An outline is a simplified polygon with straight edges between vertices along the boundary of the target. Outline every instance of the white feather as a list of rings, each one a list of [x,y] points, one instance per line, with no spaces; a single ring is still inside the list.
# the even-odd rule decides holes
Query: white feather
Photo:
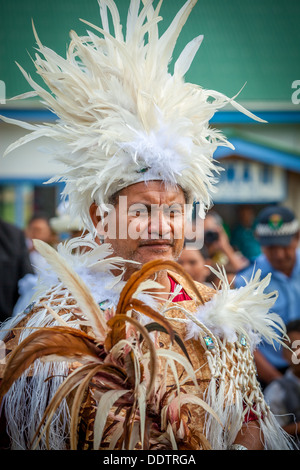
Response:
[[[203,40],[204,35],[201,35],[195,38],[187,44],[177,60],[174,66],[174,74],[179,74],[180,76],[184,76],[187,72],[188,71],[193,60]]]
[[[91,293],[97,303],[105,301],[111,305],[116,306],[118,302],[120,293],[125,284],[121,277],[123,277],[125,260],[119,257],[112,257],[113,250],[109,244],[98,245],[89,235],[84,237],[76,237],[59,244],[57,250],[59,256],[63,258],[66,265],[76,272]],[[52,266],[38,273],[39,278],[34,298],[37,299],[52,287],[60,283],[59,274]]]
[[[106,323],[101,310],[95,301],[89,289],[82,281],[80,277],[70,266],[66,264],[63,258],[49,245],[40,240],[33,240],[34,248],[44,257],[48,263],[55,271],[60,280],[65,286],[75,297],[82,312],[88,317],[96,337],[101,340],[105,337],[107,329]]]
[[[184,4],[162,36],[157,33],[161,0],[154,10],[151,0],[147,0],[139,13],[140,0],[131,0],[126,24],[128,28],[124,39],[118,9],[113,0],[99,0],[102,28],[85,21],[99,36],[89,31],[86,36],[79,36],[72,30],[70,34],[71,40],[65,59],[41,43],[33,25],[34,34],[37,42],[37,53],[34,61],[37,72],[45,82],[45,89],[35,82],[22,67],[18,65],[26,80],[45,106],[58,116],[59,121],[35,126],[18,121],[5,121],[24,127],[31,132],[7,148],[6,154],[23,144],[42,137],[47,137],[58,143],[53,149],[54,158],[65,164],[60,173],[50,180],[66,182],[63,195],[69,198],[71,217],[81,217],[84,227],[94,233],[88,210],[92,202],[105,206],[113,193],[135,182],[158,178],[168,183],[176,183],[186,190],[190,202],[199,201],[205,209],[210,206],[217,168],[212,156],[218,146],[232,146],[220,132],[211,128],[208,122],[217,110],[230,103],[237,109],[254,119],[258,119],[234,101],[220,93],[184,82],[184,74],[189,68],[203,38],[199,35],[186,46],[176,62],[174,75],[170,75],[169,66],[177,39],[197,0],[189,0]],[[111,16],[114,32],[110,31],[108,12]],[[150,168],[145,173],[140,173],[144,168]]]
[[[203,306],[199,307],[194,317],[205,325],[215,335],[225,339],[230,342],[236,342],[241,334],[246,335],[250,343],[251,350],[253,350],[262,339],[274,344],[274,342],[282,343],[285,336],[285,327],[283,322],[278,314],[270,312],[278,296],[277,292],[266,293],[264,292],[270,281],[271,275],[267,275],[264,279],[260,280],[261,271],[259,269],[249,282],[244,286],[237,289],[231,289],[225,274],[220,270],[212,269],[221,281],[221,286],[212,299]],[[198,337],[201,330],[191,319],[188,325],[188,330],[187,339],[194,337]]]

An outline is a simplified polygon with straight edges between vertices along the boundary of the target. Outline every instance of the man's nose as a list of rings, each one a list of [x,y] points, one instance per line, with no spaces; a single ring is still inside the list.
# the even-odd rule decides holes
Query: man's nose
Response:
[[[274,250],[273,255],[276,260],[282,260],[286,258],[286,252],[284,247],[279,246]]]
[[[171,229],[170,218],[164,211],[160,210],[158,211],[152,211],[150,216],[149,218],[148,229],[148,233],[152,235],[156,234],[160,236],[161,237],[165,237],[171,233]]]

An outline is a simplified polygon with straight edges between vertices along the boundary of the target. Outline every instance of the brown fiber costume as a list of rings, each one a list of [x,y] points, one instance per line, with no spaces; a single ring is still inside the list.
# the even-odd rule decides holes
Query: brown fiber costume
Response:
[[[244,377],[245,368],[249,376],[248,387],[243,379],[243,400],[247,408],[253,409],[253,385],[256,381],[254,364],[247,351],[245,362],[239,362],[239,351],[248,349],[240,345],[228,343],[222,346],[222,353],[223,364],[217,373],[217,387],[221,383],[225,384],[225,388],[229,388],[229,383],[232,378],[238,388],[239,377]],[[184,342],[189,357],[196,375],[200,390],[196,390],[194,385],[190,380],[182,386],[182,393],[190,392],[204,399],[212,378],[212,371],[207,357],[217,353],[213,350],[209,350],[203,338],[208,333],[204,330],[200,340],[190,339]],[[18,323],[17,327],[7,334],[6,342],[7,358],[20,341],[20,335],[22,330],[34,316],[39,314],[46,304],[50,307],[60,316],[67,313],[71,315],[70,321],[78,318],[79,311],[73,298],[70,294],[61,306],[61,296],[52,296],[48,294],[35,303],[28,315]],[[205,432],[205,426],[206,412],[202,407],[195,404],[184,405],[185,421],[191,436],[191,445],[193,449],[209,448],[210,444],[204,436]],[[78,447],[84,449],[92,448],[94,417],[96,408],[91,389],[90,388],[82,408],[78,432],[79,440]],[[175,308],[178,306],[187,310],[192,314],[201,304],[196,300],[187,300],[170,304],[171,309],[166,312],[166,316],[170,321],[173,327],[180,336],[184,340],[187,332],[186,324],[179,319],[186,321],[185,313]],[[160,361],[160,368],[161,380],[166,380],[167,389],[175,386],[173,374],[169,368],[166,379],[164,373],[164,361]],[[212,289],[202,284],[196,283],[204,302],[209,301],[216,292]],[[175,281],[181,285],[186,293],[193,299],[195,296],[182,277],[174,273],[169,273]],[[169,336],[163,332],[156,337],[157,345],[161,348],[169,348],[170,344]],[[181,380],[185,377],[186,373],[182,365],[176,364],[177,372]],[[103,434],[102,448],[106,448],[109,444],[109,432]],[[182,354],[178,345],[174,344],[171,349]],[[106,427],[108,432],[113,419],[108,419]],[[78,363],[72,363],[69,370],[74,370]],[[2,377],[5,365],[1,364],[0,373]],[[240,415],[241,425],[245,418]],[[262,400],[262,396],[257,396],[256,400]],[[31,375],[30,369],[27,375]],[[75,313],[74,319],[71,314]]]

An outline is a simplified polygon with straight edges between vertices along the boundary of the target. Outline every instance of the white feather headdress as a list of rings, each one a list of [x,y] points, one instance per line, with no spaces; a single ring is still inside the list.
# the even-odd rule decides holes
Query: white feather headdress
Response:
[[[46,106],[58,116],[58,122],[34,125],[2,117],[5,121],[24,127],[32,132],[10,146],[6,153],[25,143],[40,137],[49,137],[60,143],[54,156],[66,166],[61,173],[50,181],[65,181],[64,195],[69,196],[70,208],[74,215],[80,215],[86,228],[92,229],[88,209],[93,200],[99,205],[107,204],[111,195],[123,188],[139,181],[160,180],[181,186],[188,195],[189,203],[201,202],[204,207],[210,206],[210,194],[213,189],[216,166],[212,156],[218,146],[232,146],[218,130],[210,128],[209,123],[215,112],[229,103],[252,118],[258,119],[231,99],[222,94],[184,81],[184,76],[191,64],[203,38],[198,36],[186,45],[175,64],[173,75],[168,69],[178,36],[197,0],[187,0],[163,35],[159,37],[158,22],[162,19],[159,15],[162,0],[155,9],[151,1],[145,1],[141,9],[139,0],[131,0],[127,18],[126,31],[124,36],[117,7],[113,0],[99,0],[102,28],[83,21],[103,36],[101,37],[88,30],[86,36],[79,37],[74,31],[70,32],[71,41],[65,59],[41,43],[33,26],[38,48],[34,63],[38,72],[51,92],[42,88],[19,66],[20,70],[34,91],[18,96],[24,99],[38,94]],[[112,18],[114,34],[110,31],[108,9]]]

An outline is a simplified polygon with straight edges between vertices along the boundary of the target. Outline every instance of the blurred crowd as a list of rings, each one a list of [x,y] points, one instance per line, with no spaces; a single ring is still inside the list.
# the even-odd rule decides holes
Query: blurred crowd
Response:
[[[229,232],[225,221],[214,211],[209,212],[204,222],[204,243],[201,249],[184,248],[179,261],[195,281],[206,283],[216,289],[221,288],[219,278],[216,274],[217,266],[224,266],[228,282],[231,288],[238,288],[246,284],[257,270],[261,270],[261,279],[271,273],[271,279],[266,293],[277,292],[278,296],[272,310],[280,316],[287,330],[288,339],[284,342],[287,347],[281,347],[279,343],[274,345],[262,341],[254,352],[257,374],[267,402],[283,428],[294,437],[296,446],[300,446],[300,280],[299,222],[292,211],[287,208],[273,205],[262,209],[256,217],[252,206],[241,206],[238,210],[238,225]]]
[[[222,288],[216,270],[223,265],[230,288],[240,288],[253,276],[253,272],[261,269],[261,279],[271,273],[271,281],[266,291],[279,293],[273,309],[281,318],[287,329],[288,337],[286,343],[288,347],[284,348],[278,344],[274,346],[262,341],[254,352],[257,374],[267,401],[283,428],[295,438],[299,446],[300,422],[300,271],[299,223],[292,211],[284,207],[272,205],[255,214],[253,208],[245,205],[238,208],[238,224],[229,230],[227,224],[215,210],[209,211],[204,222],[204,239],[202,249],[197,249],[186,246],[182,252],[179,262],[195,281],[206,284],[216,289]],[[62,234],[70,238],[82,233],[77,220],[71,226],[63,210],[58,210],[57,217],[50,219],[43,214],[35,214],[28,223],[25,232],[0,220],[0,259],[1,265],[0,322],[24,310],[29,303],[37,281],[38,271],[47,268],[45,261],[34,248],[31,240],[37,238],[54,246],[61,240]]]
[[[66,212],[67,207],[64,203],[59,206],[55,217],[49,218],[47,214],[40,212],[34,214],[28,222],[24,231],[15,226],[0,219],[0,323],[12,316],[24,311],[30,304],[31,298],[33,297],[38,279],[39,273],[44,271],[48,266],[45,260],[34,247],[33,240],[38,239],[54,247],[61,241],[67,238],[72,238],[76,236],[80,236],[82,232],[79,221],[70,219]]]

